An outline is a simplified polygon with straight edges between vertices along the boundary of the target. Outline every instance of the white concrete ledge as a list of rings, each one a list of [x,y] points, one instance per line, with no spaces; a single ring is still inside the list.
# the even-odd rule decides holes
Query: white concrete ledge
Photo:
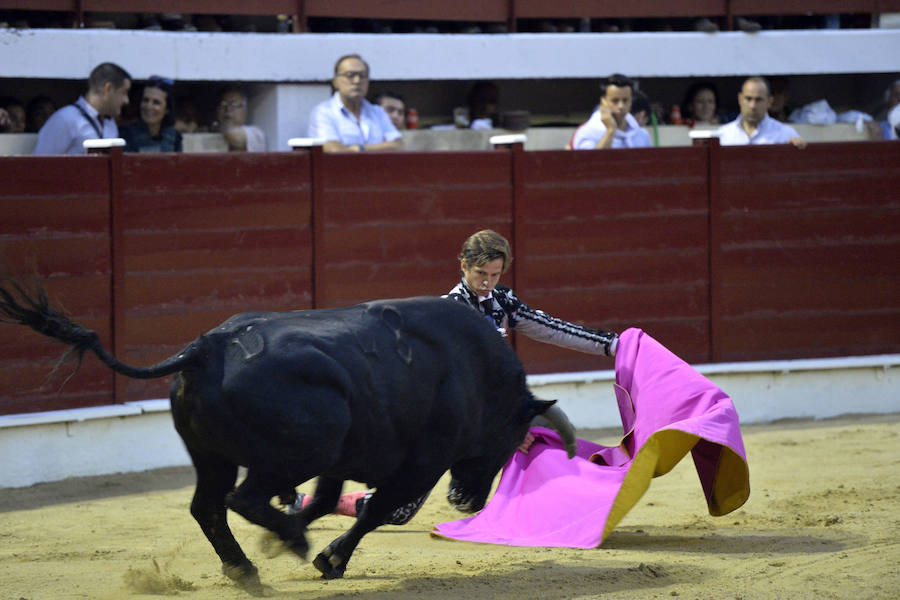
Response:
[[[104,406],[19,414],[0,416],[0,429],[12,427],[17,427],[48,424],[53,423],[84,422],[89,420],[104,419],[127,416],[141,415],[141,408],[127,405],[110,405]]]
[[[102,419],[130,416],[160,412],[168,412],[170,408],[168,399],[156,399],[130,402],[119,405],[109,405],[61,410],[5,415],[0,416],[0,429],[12,427],[17,427],[57,423],[71,423]]]
[[[115,60],[139,80],[160,72],[182,81],[326,82],[330,79],[335,58],[349,52],[359,52],[373,67],[373,77],[380,80],[454,80],[542,78],[596,78],[614,70],[635,77],[679,77],[784,74],[892,73],[897,69],[896,57],[900,55],[900,29],[768,30],[752,34],[741,32],[700,33],[690,32],[539,34],[306,34],[206,33],[81,29],[0,30],[0,78],[85,79],[92,68],[104,60]],[[598,67],[597,56],[616,56],[615,67]]]

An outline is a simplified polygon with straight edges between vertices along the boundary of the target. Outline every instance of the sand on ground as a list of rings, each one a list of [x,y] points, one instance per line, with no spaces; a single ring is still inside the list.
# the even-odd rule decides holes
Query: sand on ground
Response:
[[[258,567],[269,598],[469,599],[706,598],[714,599],[815,598],[897,598],[900,590],[900,414],[844,417],[820,421],[794,421],[743,427],[750,468],[751,494],[745,506],[724,517],[709,517],[692,460],[684,459],[672,472],[654,480],[646,494],[601,547],[589,550],[507,547],[443,540],[428,535],[433,524],[460,517],[445,501],[446,475],[414,520],[402,527],[385,526],[364,538],[343,579],[325,581],[313,566],[288,553],[267,559],[260,548],[263,530],[232,513],[229,520],[239,542]],[[221,573],[219,561],[188,511],[195,479],[191,468],[171,468],[140,473],[76,479],[0,491],[0,599],[27,600],[150,598],[169,594],[193,600],[250,598]],[[314,553],[351,525],[346,517],[329,516],[313,524],[308,533]],[[581,437],[614,444],[614,431],[580,431]]]

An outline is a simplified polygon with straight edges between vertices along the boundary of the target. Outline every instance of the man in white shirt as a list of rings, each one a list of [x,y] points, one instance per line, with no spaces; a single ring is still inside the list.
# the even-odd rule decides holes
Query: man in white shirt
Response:
[[[235,87],[229,87],[222,90],[219,94],[219,101],[216,107],[216,118],[213,129],[222,133],[230,151],[264,152],[267,148],[265,134],[259,127],[247,124],[248,112],[248,98],[244,91]]]
[[[308,129],[308,137],[325,139],[323,150],[329,152],[402,151],[401,135],[388,116],[384,109],[367,101],[365,97],[369,87],[369,66],[359,55],[353,54],[340,57],[335,65],[332,85],[335,91],[332,97],[315,106],[311,112]]]
[[[65,154],[85,154],[83,142],[88,139],[119,137],[115,119],[119,117],[123,106],[129,103],[129,92],[131,85],[131,77],[124,69],[112,63],[101,63],[89,75],[87,92],[74,103],[60,108],[41,127],[33,154],[38,155]]]
[[[601,99],[599,105],[588,121],[577,129],[568,147],[577,150],[613,148],[635,148],[652,146],[650,135],[638,123],[630,113],[634,92],[634,82],[622,74],[613,74],[601,84]]]
[[[738,118],[718,128],[719,141],[721,145],[776,144],[789,143],[798,148],[805,148],[807,143],[794,128],[768,116],[768,110],[773,100],[768,83],[763,77],[751,77],[744,81],[738,97],[740,112]]]

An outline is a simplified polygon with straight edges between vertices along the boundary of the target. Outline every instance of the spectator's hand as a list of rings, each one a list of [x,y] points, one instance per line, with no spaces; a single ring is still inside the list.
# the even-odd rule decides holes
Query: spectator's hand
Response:
[[[803,149],[807,147],[807,141],[801,137],[795,137],[789,139],[789,143],[795,147],[799,149]]]
[[[529,432],[527,432],[525,438],[518,448],[518,450],[526,454],[527,454],[531,446],[535,440],[534,436]]]
[[[6,110],[1,108],[0,109],[0,132],[6,132],[11,125],[11,120]]]
[[[608,131],[615,131],[617,128],[617,124],[615,118],[613,117],[611,109],[607,106],[601,102],[600,110],[601,120],[604,125]]]

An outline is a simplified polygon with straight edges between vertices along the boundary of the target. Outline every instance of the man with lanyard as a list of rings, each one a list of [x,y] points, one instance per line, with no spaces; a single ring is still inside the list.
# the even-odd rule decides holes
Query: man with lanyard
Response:
[[[316,105],[311,112],[308,127],[308,137],[325,139],[323,150],[329,152],[402,151],[401,135],[383,108],[367,101],[365,97],[369,87],[369,66],[359,55],[353,54],[340,57],[335,65],[332,85],[335,91],[331,98]]]
[[[107,138],[118,138],[118,129],[115,119],[120,115],[122,107],[130,101],[128,96],[131,85],[131,77],[124,69],[112,63],[103,63],[93,69],[89,77],[87,92],[74,103],[60,108],[48,119],[38,132],[38,139],[32,154],[39,155],[66,154],[84,154],[83,142],[88,139]]]

